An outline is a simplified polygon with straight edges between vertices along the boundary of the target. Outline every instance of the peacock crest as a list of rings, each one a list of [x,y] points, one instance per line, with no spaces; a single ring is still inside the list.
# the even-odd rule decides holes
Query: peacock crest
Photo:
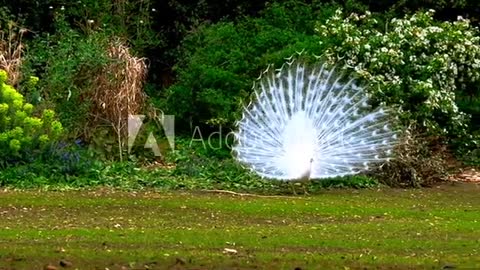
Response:
[[[385,162],[390,159],[397,140],[397,134],[394,127],[392,111],[384,106],[372,108],[369,97],[364,87],[358,84],[352,76],[345,76],[326,64],[310,65],[297,61],[293,61],[279,69],[265,72],[254,86],[254,100],[244,109],[242,117],[237,123],[236,143],[232,150],[237,160],[262,177],[288,181],[308,178],[317,179],[356,174],[369,169],[371,165]]]

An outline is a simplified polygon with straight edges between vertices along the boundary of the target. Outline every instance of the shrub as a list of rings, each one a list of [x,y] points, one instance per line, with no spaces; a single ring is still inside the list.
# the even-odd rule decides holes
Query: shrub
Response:
[[[96,75],[101,73],[104,66],[108,63],[107,51],[109,39],[107,35],[101,32],[95,32],[88,35],[84,35],[68,27],[62,17],[58,17],[56,34],[39,36],[30,43],[23,65],[23,73],[27,75],[34,75],[42,78],[36,88],[30,91],[21,89],[27,96],[36,99],[28,100],[34,104],[46,104],[55,108],[58,113],[58,116],[70,136],[76,137],[88,130],[84,128],[90,117],[89,111],[93,103],[88,97],[94,86]]]
[[[275,3],[270,6],[257,18],[248,17],[238,22],[222,22],[215,24],[205,24],[200,26],[184,39],[182,43],[182,56],[179,62],[175,67],[178,81],[165,92],[164,101],[161,105],[167,114],[175,114],[177,122],[192,125],[204,124],[230,126],[237,119],[242,103],[250,93],[253,80],[270,64],[284,64],[284,58],[292,55],[295,51],[310,50],[318,50],[319,38],[314,35],[314,23],[318,17],[329,13],[332,9],[315,4],[309,5],[293,1],[288,1],[282,4]]]
[[[102,68],[102,72],[93,77],[95,81],[91,94],[87,97],[92,100],[93,105],[89,112],[92,118],[87,126],[94,126],[100,123],[105,122],[111,125],[117,136],[117,140],[120,160],[122,160],[122,154],[128,134],[128,127],[127,123],[129,115],[135,115],[140,113],[144,106],[145,100],[145,95],[143,91],[143,84],[145,80],[146,72],[147,68],[145,63],[145,59],[139,59],[131,54],[128,47],[118,40],[114,40],[109,44],[108,53],[109,63]]]
[[[22,161],[32,155],[32,151],[43,149],[56,140],[61,135],[63,128],[60,122],[56,120],[54,111],[48,109],[44,110],[41,117],[36,117],[33,115],[34,111],[34,105],[24,102],[24,96],[17,91],[17,90],[7,83],[7,74],[4,70],[0,70],[0,160],[3,167],[12,163]],[[37,80],[32,79],[32,84]]]
[[[49,187],[81,187],[98,185],[100,182],[100,173],[103,168],[103,163],[93,159],[88,151],[82,146],[80,142],[70,143],[60,141],[51,144],[27,163],[5,168],[0,175],[0,186],[13,186],[18,188]]]
[[[96,31],[92,29],[86,33],[82,33],[69,27],[64,18],[58,14],[57,21],[58,30],[55,34],[37,38],[31,45],[24,68],[25,74],[34,74],[41,77],[42,81],[32,94],[30,91],[28,97],[37,98],[31,102],[37,102],[42,99],[56,108],[70,138],[81,138],[89,142],[97,138],[102,141],[98,146],[103,149],[112,148],[109,158],[118,157],[122,160],[125,139],[127,135],[127,119],[129,114],[140,114],[145,101],[143,86],[146,75],[146,68],[145,59],[135,57],[130,51],[123,40],[104,31]],[[108,132],[103,134],[106,126]]]
[[[368,173],[383,183],[392,187],[412,187],[431,186],[435,183],[447,180],[449,174],[448,169],[448,161],[449,157],[443,143],[441,138],[423,133],[420,129],[413,124],[406,131],[402,136],[401,140],[396,149],[396,158],[388,163],[376,168]]]
[[[436,22],[433,18],[434,11],[421,12],[398,19],[393,19],[385,25],[379,25],[377,20],[368,12],[363,15],[352,14],[348,16],[344,15],[341,10],[337,10],[334,16],[317,27],[318,35],[330,45],[324,54],[329,61],[345,63],[348,68],[355,71],[360,77],[368,82],[373,96],[380,102],[400,105],[405,124],[414,119],[426,130],[433,134],[441,135],[470,137],[467,132],[469,116],[460,110],[456,102],[456,97],[467,92],[473,95],[479,96],[480,62],[480,38],[477,30],[470,25],[469,21],[460,18],[454,22]]]

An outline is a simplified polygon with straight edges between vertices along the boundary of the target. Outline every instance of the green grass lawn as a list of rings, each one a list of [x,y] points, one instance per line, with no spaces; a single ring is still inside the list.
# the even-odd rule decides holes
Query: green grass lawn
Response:
[[[65,259],[73,263],[72,269],[301,269],[401,269],[416,268],[439,269],[451,267],[458,269],[480,269],[480,185],[470,184],[447,185],[435,188],[402,190],[398,189],[326,190],[307,196],[281,196],[275,197],[241,196],[202,192],[156,192],[152,191],[130,192],[107,190],[77,191],[0,191],[0,269],[40,269],[49,263],[58,267],[60,260]]]

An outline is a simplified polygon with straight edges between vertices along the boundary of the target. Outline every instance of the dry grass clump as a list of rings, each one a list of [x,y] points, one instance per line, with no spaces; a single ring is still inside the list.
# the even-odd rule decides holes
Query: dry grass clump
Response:
[[[24,46],[22,39],[27,30],[23,28],[18,27],[14,22],[10,22],[6,29],[0,29],[0,68],[6,71],[8,75],[8,83],[12,85],[17,86],[19,82],[21,77],[21,73],[20,69],[22,61]]]
[[[448,153],[444,144],[440,138],[429,136],[425,136],[412,124],[402,136],[400,141],[395,150],[396,156],[391,162],[384,164],[372,172],[375,177],[385,184],[392,187],[410,187],[431,186],[438,182],[447,180],[449,175],[448,170]]]
[[[92,111],[93,121],[97,122],[100,120],[107,121],[113,126],[118,138],[119,149],[122,150],[128,133],[128,115],[140,114],[144,107],[146,96],[143,90],[143,86],[146,78],[147,71],[147,67],[145,59],[132,56],[128,47],[118,40],[115,40],[110,43],[107,53],[111,61],[103,67],[102,72],[98,74],[95,80],[95,87],[92,98],[93,104]]]

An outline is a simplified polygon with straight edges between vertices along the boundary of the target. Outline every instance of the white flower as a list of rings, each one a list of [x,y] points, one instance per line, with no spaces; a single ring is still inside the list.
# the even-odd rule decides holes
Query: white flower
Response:
[[[389,49],[388,52],[388,54],[393,56],[397,55],[396,51],[392,49]]]
[[[428,31],[432,33],[438,33],[443,32],[443,29],[439,27],[435,26],[431,26],[427,28],[427,32]]]

